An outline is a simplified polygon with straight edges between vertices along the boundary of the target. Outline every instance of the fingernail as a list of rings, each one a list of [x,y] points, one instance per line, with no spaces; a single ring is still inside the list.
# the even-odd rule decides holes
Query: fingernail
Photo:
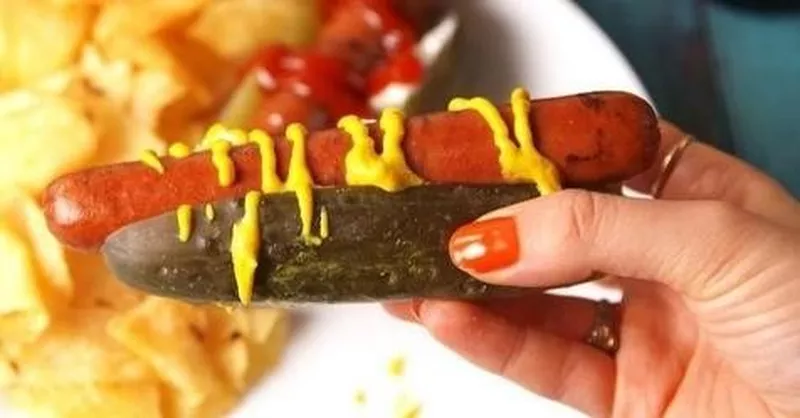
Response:
[[[519,257],[519,247],[516,224],[514,218],[508,217],[502,217],[476,222],[460,228],[452,236],[449,245],[449,249],[452,260],[460,268],[467,271],[478,273],[487,273],[509,267],[517,262]]]

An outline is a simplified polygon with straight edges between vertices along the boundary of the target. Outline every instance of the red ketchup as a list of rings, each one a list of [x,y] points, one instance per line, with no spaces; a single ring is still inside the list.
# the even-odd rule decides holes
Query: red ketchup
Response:
[[[312,49],[298,50],[278,45],[266,47],[252,60],[248,68],[255,71],[264,95],[277,90],[289,90],[313,102],[326,112],[329,121],[335,121],[347,115],[355,115],[365,118],[375,117],[369,105],[369,97],[377,94],[393,83],[415,84],[420,82],[424,74],[423,66],[415,54],[416,35],[411,24],[401,17],[394,8],[391,0],[325,0],[322,5],[323,20],[327,20],[339,7],[361,8],[365,19],[374,23],[375,29],[381,31],[385,60],[364,77],[354,74],[343,61]]]
[[[372,71],[367,78],[367,95],[373,96],[379,93],[390,84],[399,83],[416,84],[422,80],[424,70],[415,52],[415,45],[417,38],[411,25],[397,14],[392,5],[392,0],[354,0],[353,2],[364,9],[365,14],[375,13],[379,18],[383,35],[383,46],[386,52],[386,60]]]
[[[280,45],[264,48],[254,61],[252,68],[256,71],[256,76],[262,89],[267,93],[279,89],[289,89],[298,95],[306,97],[318,104],[332,117],[337,119],[350,114],[367,117],[370,113],[363,92],[352,83],[349,70],[344,63],[333,57],[319,53],[313,50],[296,51]]]

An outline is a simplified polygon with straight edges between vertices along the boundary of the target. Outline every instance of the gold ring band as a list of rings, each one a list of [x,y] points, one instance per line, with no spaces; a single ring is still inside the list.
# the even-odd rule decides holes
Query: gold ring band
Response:
[[[612,356],[615,355],[619,347],[619,338],[614,305],[605,300],[597,301],[596,308],[596,312],[593,324],[585,340],[586,343]]]
[[[651,196],[655,199],[660,198],[666,185],[678,162],[688,146],[695,142],[695,138],[690,135],[686,135],[665,157],[662,163],[661,172],[651,188]]]

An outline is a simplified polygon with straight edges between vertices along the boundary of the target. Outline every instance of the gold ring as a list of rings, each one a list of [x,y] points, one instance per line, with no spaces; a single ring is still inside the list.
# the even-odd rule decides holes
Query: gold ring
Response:
[[[585,340],[586,343],[612,356],[615,355],[619,347],[619,338],[614,305],[605,300],[597,301],[596,308],[596,312],[593,324]]]
[[[660,198],[664,188],[669,178],[673,172],[676,166],[678,161],[688,146],[695,142],[695,138],[690,135],[686,135],[665,157],[662,163],[661,172],[651,188],[651,196],[655,199]]]

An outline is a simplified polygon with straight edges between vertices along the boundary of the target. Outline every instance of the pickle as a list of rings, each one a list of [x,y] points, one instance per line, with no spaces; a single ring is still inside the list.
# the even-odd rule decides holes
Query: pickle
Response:
[[[449,238],[456,228],[492,210],[539,196],[533,185],[469,186],[439,186],[429,185],[391,193],[372,187],[314,188],[314,233],[319,236],[321,211],[325,209],[328,236],[311,245],[301,238],[297,199],[294,192],[262,195],[258,208],[260,243],[252,300],[254,305],[275,304],[365,302],[413,298],[470,299],[516,294],[520,289],[488,285],[472,278],[452,265],[447,251]],[[205,204],[193,208],[191,236],[187,242],[180,242],[176,212],[171,212],[126,226],[109,236],[102,248],[107,263],[121,281],[148,293],[200,303],[234,303],[238,300],[230,250],[232,225],[243,217],[244,199],[215,202],[213,221],[204,216]]]

